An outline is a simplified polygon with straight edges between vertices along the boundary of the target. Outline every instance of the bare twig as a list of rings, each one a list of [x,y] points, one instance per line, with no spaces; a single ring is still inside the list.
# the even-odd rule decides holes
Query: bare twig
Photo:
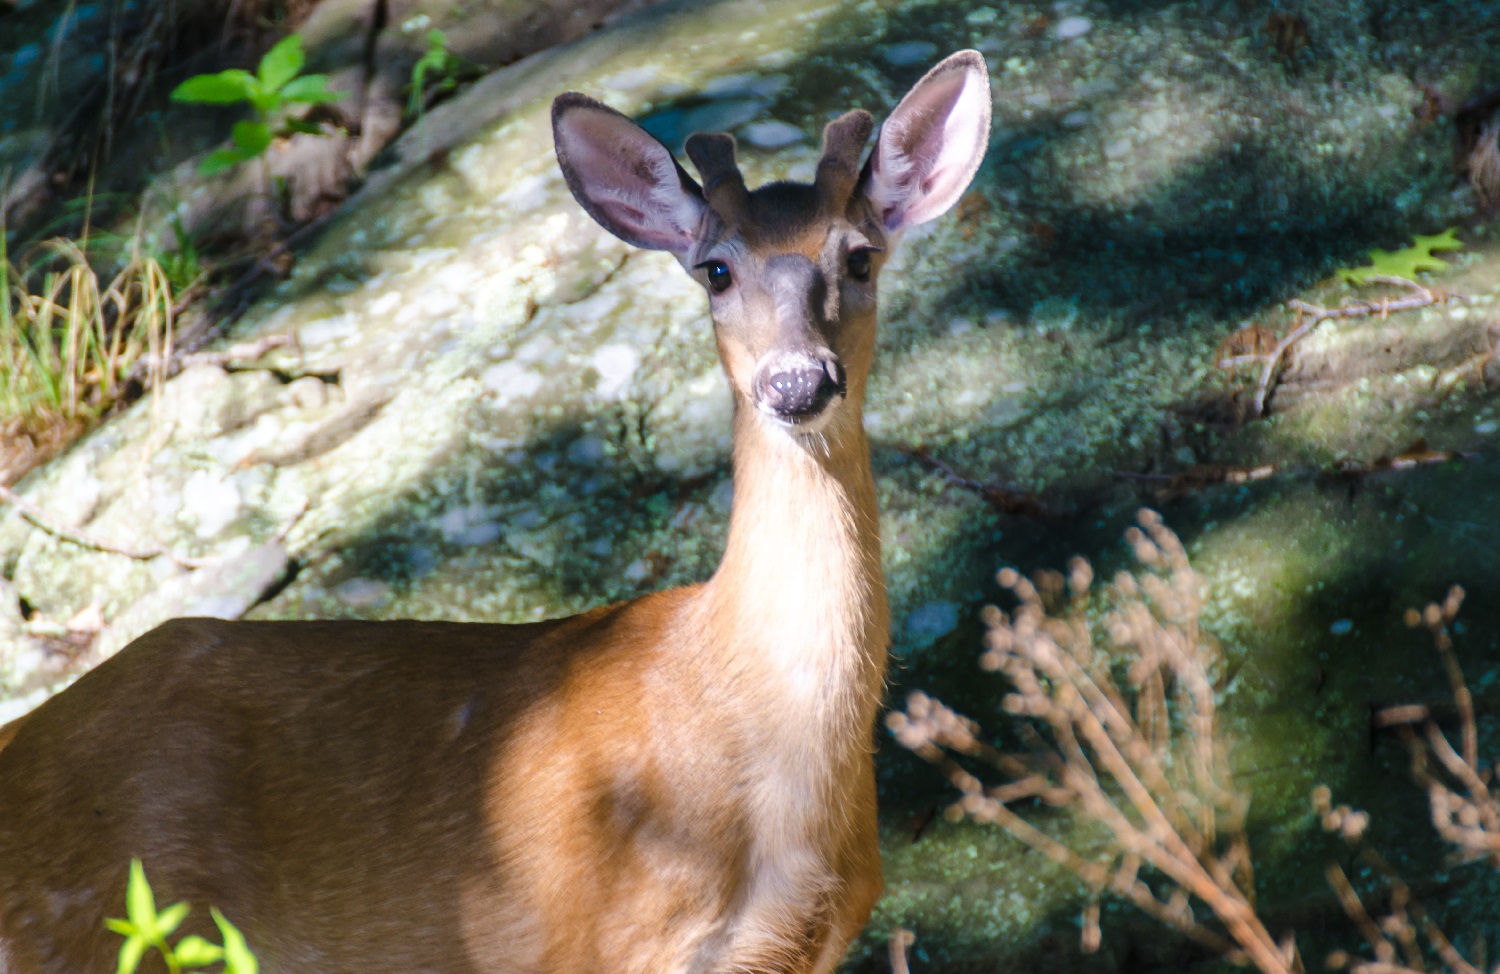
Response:
[[[279,544],[285,540],[295,526],[311,507],[311,498],[304,498],[294,513],[267,539],[267,543]]]
[[[296,336],[290,333],[285,334],[266,336],[256,340],[239,344],[218,352],[198,352],[181,356],[178,360],[179,368],[186,368],[198,365],[211,365],[223,367],[237,361],[256,362],[275,349],[289,346],[300,350]]]
[[[951,484],[975,492],[1000,513],[1043,519],[1055,518],[1058,513],[1031,493],[994,483],[982,481],[963,475],[948,464],[921,447],[910,447],[902,451],[940,474]]]
[[[235,345],[221,351],[184,353],[179,351],[170,351],[163,362],[158,356],[144,356],[136,364],[132,372],[133,377],[144,379],[148,369],[152,375],[158,375],[163,379],[173,376],[187,368],[196,365],[212,365],[224,367],[236,361],[249,362],[257,361],[277,348],[288,347],[300,350],[300,345],[294,333],[267,336]]]
[[[200,568],[217,560],[212,558],[196,558],[184,555],[165,546],[155,544],[142,548],[131,548],[113,543],[63,523],[53,515],[26,500],[7,487],[0,486],[0,501],[13,505],[30,521],[39,528],[55,536],[80,546],[137,560],[149,560],[159,557],[166,557],[181,567],[188,569]]]
[[[64,524],[57,516],[26,500],[7,487],[0,485],[0,503],[8,503],[14,506],[35,526],[48,533],[79,546],[136,560],[149,560],[159,557],[165,557],[184,569],[197,569],[218,563],[221,559],[218,555],[204,558],[188,556],[164,545],[154,544],[139,548],[133,548],[107,541],[80,529]],[[281,543],[310,507],[310,501],[304,500],[297,510],[277,530],[267,541]]]
[[[906,954],[907,950],[915,941],[915,936],[912,931],[898,927],[893,930],[889,939],[889,959],[893,974],[911,974]]]
[[[1400,728],[1412,756],[1413,774],[1427,787],[1434,827],[1444,839],[1454,844],[1466,858],[1483,858],[1500,868],[1500,799],[1491,788],[1491,769],[1479,765],[1477,723],[1473,700],[1454,653],[1448,627],[1458,613],[1465,595],[1461,587],[1453,586],[1442,603],[1431,603],[1422,610],[1408,609],[1404,618],[1410,627],[1420,626],[1429,630],[1451,687],[1460,727],[1461,751],[1455,750],[1431,715],[1421,721],[1421,734],[1416,733],[1414,722]],[[1429,757],[1439,765],[1447,777],[1440,777],[1429,769]]]
[[[1395,947],[1385,936],[1380,927],[1370,915],[1341,867],[1336,863],[1330,863],[1325,870],[1326,879],[1338,898],[1345,913],[1360,931],[1375,952],[1378,963],[1388,964],[1395,958]],[[1404,966],[1393,969],[1405,970]]]
[[[1406,278],[1382,275],[1373,275],[1365,279],[1369,282],[1405,288],[1410,294],[1402,298],[1385,297],[1366,301],[1350,301],[1333,308],[1325,307],[1294,299],[1286,303],[1286,308],[1296,314],[1296,326],[1268,352],[1263,354],[1245,354],[1225,357],[1217,363],[1224,368],[1257,362],[1262,366],[1254,402],[1254,415],[1265,415],[1267,400],[1279,367],[1289,349],[1324,320],[1377,315],[1383,319],[1393,312],[1430,306],[1459,296],[1434,291]]]
[[[1373,919],[1340,866],[1331,863],[1327,868],[1328,880],[1346,914],[1355,924],[1375,954],[1374,961],[1355,959],[1348,965],[1353,974],[1422,974],[1426,969],[1420,950],[1417,932],[1419,928],[1448,971],[1458,974],[1485,974],[1480,968],[1467,960],[1425,911],[1410,888],[1384,859],[1371,848],[1361,849],[1360,858],[1390,886],[1390,911],[1378,920]]]

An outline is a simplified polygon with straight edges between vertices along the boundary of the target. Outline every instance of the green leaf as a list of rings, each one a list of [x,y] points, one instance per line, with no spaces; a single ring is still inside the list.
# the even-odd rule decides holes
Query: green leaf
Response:
[[[215,908],[211,908],[213,919],[218,926],[224,941],[225,967],[224,974],[258,974],[259,970],[258,961],[249,949],[242,933]]]
[[[174,953],[179,964],[186,967],[199,967],[218,962],[224,958],[225,950],[197,935],[190,935],[182,939],[175,947]]]
[[[113,932],[126,937],[135,936],[138,932],[137,928],[127,920],[112,918],[106,918],[104,922],[107,928]]]
[[[437,79],[434,88],[446,91],[456,87],[458,74],[462,68],[462,61],[448,49],[445,35],[441,30],[433,29],[428,32],[429,47],[412,68],[407,107],[407,114],[417,118],[423,113],[430,75]]]
[[[164,938],[176,929],[189,912],[189,905],[185,902],[179,902],[168,907],[159,913],[157,919],[157,934],[159,938]]]
[[[116,974],[134,974],[149,944],[143,937],[134,936],[127,939],[121,947],[117,965]]]
[[[323,130],[320,125],[300,119],[287,119],[284,125],[285,130],[302,134],[319,135],[323,135]]]
[[[1387,276],[1413,279],[1420,271],[1439,271],[1448,268],[1447,262],[1433,256],[1433,252],[1459,249],[1464,245],[1456,237],[1456,227],[1451,227],[1439,234],[1416,236],[1413,245],[1395,252],[1373,249],[1367,253],[1372,261],[1369,265],[1353,268],[1341,268],[1336,273],[1341,279],[1353,284],[1367,284],[1373,276]]]
[[[271,143],[273,137],[270,129],[266,122],[243,120],[234,124],[231,133],[232,140],[245,154],[245,158],[252,158],[265,151]]]
[[[296,78],[280,90],[280,96],[285,102],[314,104],[335,102],[347,96],[347,92],[327,89],[328,76],[321,74],[314,74]]]
[[[210,176],[219,173],[255,156],[238,147],[218,149],[208,155],[199,163],[198,170],[200,175]]]
[[[277,92],[297,75],[304,65],[306,58],[302,46],[303,42],[301,36],[294,33],[283,39],[271,48],[261,59],[256,73],[265,92]]]
[[[261,119],[283,107],[284,101],[278,92],[263,90],[257,81],[257,90],[250,96],[250,104]]]
[[[250,99],[258,87],[254,79],[247,71],[231,69],[219,73],[198,75],[184,81],[173,90],[170,97],[173,101],[212,104],[229,104]]]
[[[145,876],[142,861],[133,857],[131,861],[127,889],[127,915],[141,935],[149,939],[155,939],[157,927],[156,909],[152,890]]]

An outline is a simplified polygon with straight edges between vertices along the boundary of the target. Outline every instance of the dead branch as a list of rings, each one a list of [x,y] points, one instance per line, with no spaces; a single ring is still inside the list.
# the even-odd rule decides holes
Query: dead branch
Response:
[[[1273,382],[1288,350],[1324,320],[1378,315],[1383,321],[1390,313],[1434,305],[1458,296],[1434,291],[1406,278],[1372,274],[1367,282],[1405,288],[1409,293],[1408,297],[1398,298],[1385,297],[1366,301],[1351,301],[1329,308],[1294,299],[1287,302],[1286,307],[1296,315],[1296,325],[1267,353],[1234,355],[1221,358],[1218,363],[1221,368],[1229,368],[1237,365],[1259,363],[1261,367],[1253,409],[1254,415],[1263,416]]]
[[[275,349],[289,346],[300,351],[300,346],[294,333],[285,334],[265,336],[257,340],[242,343],[218,352],[198,352],[180,356],[177,361],[179,368],[186,368],[198,365],[210,365],[225,367],[235,362],[256,362]]]
[[[1331,862],[1326,868],[1325,875],[1330,886],[1334,891],[1344,911],[1364,937],[1376,954],[1376,964],[1388,965],[1387,970],[1410,970],[1403,966],[1390,966],[1396,955],[1395,947],[1382,931],[1380,925],[1370,916],[1341,866]],[[1366,970],[1366,966],[1357,964],[1355,970]]]
[[[0,485],[0,501],[14,506],[35,526],[48,533],[79,546],[136,560],[149,560],[159,557],[166,557],[184,569],[195,569],[214,562],[213,558],[196,558],[184,555],[163,545],[155,544],[142,548],[131,548],[110,542],[71,526],[65,524],[54,515],[27,501],[9,488]]]
[[[1340,955],[1341,962],[1330,961],[1329,967],[1348,967],[1353,974],[1423,974],[1426,970],[1419,943],[1418,929],[1448,970],[1457,974],[1485,974],[1465,958],[1426,912],[1411,890],[1384,858],[1370,848],[1363,848],[1358,857],[1388,884],[1390,891],[1390,910],[1378,919],[1372,917],[1340,866],[1330,863],[1325,874],[1346,914],[1360,931],[1375,955],[1374,961]]]
[[[1041,519],[1052,519],[1058,516],[1057,512],[1031,493],[997,484],[978,480],[965,476],[921,447],[909,447],[901,451],[940,474],[951,484],[977,493],[999,513]]]
[[[150,388],[156,388],[185,369],[195,365],[212,365],[224,368],[236,362],[255,362],[276,349],[289,346],[301,354],[301,346],[295,333],[291,333],[271,335],[238,344],[220,351],[210,352],[195,352],[169,346],[165,354],[142,356],[131,368],[128,377]]]
[[[1421,734],[1414,721],[1399,728],[1411,754],[1413,775],[1427,788],[1433,823],[1440,836],[1454,845],[1465,859],[1488,859],[1492,865],[1500,869],[1500,799],[1492,789],[1493,771],[1479,763],[1476,713],[1473,699],[1454,653],[1448,628],[1460,609],[1465,593],[1459,586],[1452,587],[1442,603],[1431,603],[1422,610],[1408,609],[1404,619],[1410,628],[1421,626],[1429,631],[1451,688],[1460,732],[1460,751],[1455,749],[1430,713],[1420,722]],[[1435,762],[1444,774],[1435,774],[1430,765]]]
[[[0,503],[8,503],[16,507],[24,517],[39,529],[69,542],[89,549],[142,561],[165,557],[184,569],[192,570],[216,564],[221,560],[219,556],[201,558],[184,555],[172,548],[157,543],[136,549],[114,543],[64,523],[57,516],[26,500],[7,487],[0,485]],[[283,540],[310,507],[310,502],[305,499],[296,512],[281,525],[269,540],[278,543]]]

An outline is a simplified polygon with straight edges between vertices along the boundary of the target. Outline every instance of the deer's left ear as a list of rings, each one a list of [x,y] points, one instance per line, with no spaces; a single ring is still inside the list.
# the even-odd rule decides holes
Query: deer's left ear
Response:
[[[982,56],[975,50],[955,52],[932,69],[910,91],[883,124],[876,145],[862,173],[860,186],[886,230],[893,232],[934,219],[956,203],[970,183],[983,158],[988,143],[991,109],[988,72]]]
[[[586,96],[570,92],[554,99],[552,117],[556,155],[570,190],[577,201],[603,228],[634,246],[671,252],[680,258],[689,251],[706,206],[700,187],[679,165],[667,147],[622,114]]]

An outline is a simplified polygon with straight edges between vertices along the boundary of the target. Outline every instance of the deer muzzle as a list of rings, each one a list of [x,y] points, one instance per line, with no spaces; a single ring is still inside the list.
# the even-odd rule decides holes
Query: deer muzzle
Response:
[[[836,355],[824,348],[809,353],[795,352],[779,354],[763,362],[757,372],[754,382],[754,391],[758,408],[764,413],[789,426],[803,426],[823,417],[835,401],[843,398],[847,391],[846,375]]]

